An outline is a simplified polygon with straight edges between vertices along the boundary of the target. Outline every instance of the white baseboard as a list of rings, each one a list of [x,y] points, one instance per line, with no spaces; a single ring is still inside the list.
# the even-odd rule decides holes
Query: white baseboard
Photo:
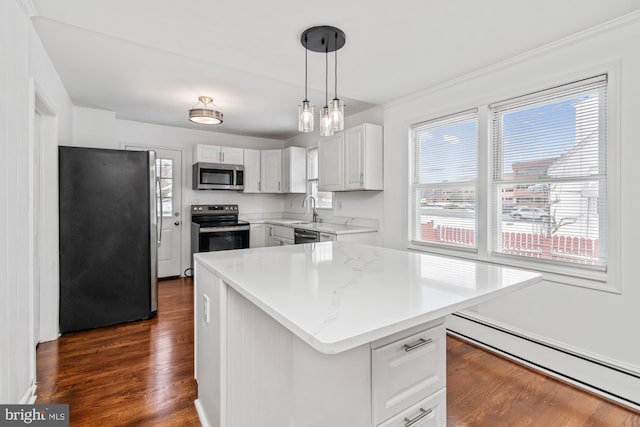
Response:
[[[212,427],[207,418],[205,414],[199,399],[196,399],[194,402],[199,418],[202,427]]]
[[[617,366],[609,362],[601,362],[589,355],[581,355],[573,349],[565,350],[556,345],[550,345],[521,331],[514,331],[480,316],[463,313],[456,313],[447,317],[445,325],[449,333],[486,349],[563,381],[635,410],[640,410],[640,375],[627,367]]]
[[[37,397],[36,393],[37,385],[36,385],[32,383],[31,385],[22,397],[19,402],[19,404],[31,404],[35,403]]]

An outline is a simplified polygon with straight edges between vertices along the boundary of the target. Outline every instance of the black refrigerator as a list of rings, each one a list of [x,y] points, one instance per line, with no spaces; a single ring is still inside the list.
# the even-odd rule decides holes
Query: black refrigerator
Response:
[[[60,146],[59,151],[59,277],[60,286],[59,313],[60,333],[67,333],[149,318],[157,312],[157,246],[159,211],[156,199],[157,185],[155,151],[130,151]]]

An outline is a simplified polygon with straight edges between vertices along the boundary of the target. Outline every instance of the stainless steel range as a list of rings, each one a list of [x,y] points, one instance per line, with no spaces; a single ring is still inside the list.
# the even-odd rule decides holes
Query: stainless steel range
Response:
[[[238,205],[191,205],[191,242],[192,264],[193,262],[193,253],[248,248],[249,244],[250,223],[238,220]]]

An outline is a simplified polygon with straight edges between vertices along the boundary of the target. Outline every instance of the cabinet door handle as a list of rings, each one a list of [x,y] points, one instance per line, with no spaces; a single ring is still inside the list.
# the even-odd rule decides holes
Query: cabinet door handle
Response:
[[[258,181],[258,190],[260,193],[261,189],[261,181]]]
[[[407,417],[404,418],[405,423],[405,427],[409,427],[416,423],[425,417],[432,413],[432,409],[425,410],[422,408],[420,408],[420,414],[411,419]]]
[[[278,191],[282,190],[281,189],[281,184],[282,183],[278,182]]]
[[[417,343],[411,345],[407,344],[404,345],[404,350],[405,352],[409,352],[416,349],[429,344],[432,342],[432,339],[428,339],[426,340],[421,338]]]

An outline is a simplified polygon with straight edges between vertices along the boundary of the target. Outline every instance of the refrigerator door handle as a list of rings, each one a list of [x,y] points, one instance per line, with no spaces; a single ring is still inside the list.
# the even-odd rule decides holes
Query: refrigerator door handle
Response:
[[[157,234],[158,238],[157,243],[161,245],[162,239],[163,218],[162,207],[162,200],[160,196],[161,192],[160,179],[156,177],[156,184],[157,190],[156,203],[158,207],[157,210],[157,219],[156,223],[158,228],[157,229]]]

